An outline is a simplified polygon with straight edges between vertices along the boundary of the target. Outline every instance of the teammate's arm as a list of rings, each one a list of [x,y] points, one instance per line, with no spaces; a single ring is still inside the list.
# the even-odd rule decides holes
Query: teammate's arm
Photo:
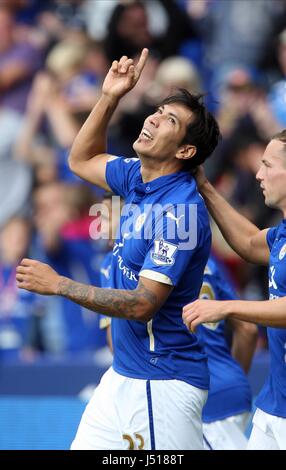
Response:
[[[232,342],[231,351],[233,358],[239,362],[246,374],[250,368],[254,352],[255,352],[256,344],[258,336],[258,330],[256,325],[252,323],[249,323],[237,320],[233,318],[229,318],[229,323],[231,324],[232,332]]]
[[[208,209],[218,226],[225,239],[234,250],[243,258],[249,262],[265,265],[269,263],[269,249],[266,238],[268,229],[261,230],[246,218],[240,214],[218,193],[205,176],[201,167],[196,175],[198,188],[206,203]]]
[[[282,297],[277,299],[264,301],[255,301],[233,300],[220,301],[212,300],[198,300],[186,305],[183,309],[183,320],[189,330],[194,331],[199,324],[207,322],[214,322],[231,318],[270,327],[286,328],[286,297]]]
[[[59,295],[65,297],[78,304],[91,310],[113,317],[148,322],[166,301],[173,288],[172,286],[148,279],[140,277],[137,288],[133,290],[107,289],[99,288],[89,285],[76,282],[68,278],[60,276],[48,265],[35,260],[27,259],[23,259],[21,263],[17,268],[16,278],[18,287],[34,292],[45,295]]]
[[[104,81],[102,88],[102,94],[100,98],[76,137],[72,146],[69,158],[69,165],[71,170],[80,177],[101,187],[110,190],[105,178],[106,165],[108,160],[113,156],[106,153],[106,146],[107,128],[113,113],[122,97],[135,86],[145,65],[148,55],[148,49],[144,49],[136,66],[133,61],[125,56],[121,57],[120,61],[114,61]]]

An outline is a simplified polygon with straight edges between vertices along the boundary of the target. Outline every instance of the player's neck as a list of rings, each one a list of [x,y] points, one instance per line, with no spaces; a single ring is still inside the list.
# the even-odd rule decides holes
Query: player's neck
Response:
[[[146,162],[141,160],[141,174],[143,182],[146,183],[158,178],[164,176],[175,173],[181,170],[181,166],[175,162],[175,164],[172,162],[165,162],[167,163],[159,162],[152,162],[150,161]]]
[[[286,202],[284,206],[284,204],[279,205],[281,206],[279,208],[278,205],[276,207],[272,206],[269,206],[269,207],[280,210],[281,211],[283,215],[283,219],[286,219]]]

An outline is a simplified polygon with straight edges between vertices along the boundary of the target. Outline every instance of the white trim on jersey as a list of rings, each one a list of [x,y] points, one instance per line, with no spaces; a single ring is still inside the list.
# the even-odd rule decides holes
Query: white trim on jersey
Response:
[[[148,269],[143,269],[138,275],[155,281],[160,282],[164,284],[170,285],[172,286],[173,284],[171,280],[167,275]]]
[[[151,352],[155,351],[155,341],[152,327],[153,323],[153,322],[152,318],[147,324],[147,330],[149,337],[149,348]]]
[[[105,318],[100,318],[99,324],[99,328],[102,329],[104,329],[110,326],[111,324],[111,318],[109,317],[103,317]]]

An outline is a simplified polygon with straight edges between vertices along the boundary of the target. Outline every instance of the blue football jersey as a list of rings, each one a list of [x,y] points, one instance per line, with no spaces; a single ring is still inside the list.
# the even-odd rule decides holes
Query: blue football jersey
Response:
[[[113,367],[119,374],[133,378],[150,379],[178,379],[204,389],[208,388],[209,378],[206,356],[200,339],[188,331],[182,320],[182,307],[197,298],[202,284],[203,273],[209,254],[211,242],[211,235],[207,211],[203,200],[197,190],[195,181],[188,172],[180,172],[160,177],[150,182],[144,183],[141,176],[139,160],[118,158],[107,163],[106,178],[108,184],[114,193],[124,198],[125,204],[123,209],[117,238],[114,246],[110,277],[110,287],[131,290],[136,288],[140,276],[174,286],[173,290],[165,303],[148,323],[140,321],[112,318],[112,338],[114,350],[114,358]]]
[[[111,267],[113,255],[112,251],[109,251],[104,257],[100,267],[100,287],[105,288],[106,288],[110,287],[110,283]]]
[[[270,360],[270,370],[266,382],[258,396],[256,402],[257,407],[272,415],[286,418],[286,329],[282,328],[274,328],[268,327],[267,330],[269,346]],[[279,225],[268,230],[267,235],[267,241],[270,250],[269,273],[269,296],[270,300],[286,296],[286,219],[284,219]]]
[[[250,387],[246,376],[240,365],[232,356],[225,334],[225,322],[221,321],[216,323],[205,323],[198,328],[198,332],[204,341],[205,345],[205,350],[208,356],[208,363],[210,375],[210,387],[207,401],[202,414],[203,422],[209,423],[242,413],[247,411],[251,411],[252,400]],[[200,297],[212,300],[221,300],[236,299],[237,296],[228,278],[213,256],[211,256],[206,267]]]

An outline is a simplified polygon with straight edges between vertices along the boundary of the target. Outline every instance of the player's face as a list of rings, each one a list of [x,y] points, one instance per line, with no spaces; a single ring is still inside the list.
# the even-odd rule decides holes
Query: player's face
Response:
[[[270,207],[279,209],[285,212],[286,206],[286,156],[285,145],[281,142],[277,140],[271,140],[264,152],[259,170],[256,176],[257,179],[260,183],[265,199],[265,204]]]
[[[139,156],[154,158],[163,161],[174,159],[177,153],[181,143],[185,135],[188,124],[192,121],[192,112],[182,104],[178,103],[173,103],[171,104],[167,104],[158,108],[155,113],[146,118],[142,129],[138,139],[134,142],[133,147],[136,152]]]

